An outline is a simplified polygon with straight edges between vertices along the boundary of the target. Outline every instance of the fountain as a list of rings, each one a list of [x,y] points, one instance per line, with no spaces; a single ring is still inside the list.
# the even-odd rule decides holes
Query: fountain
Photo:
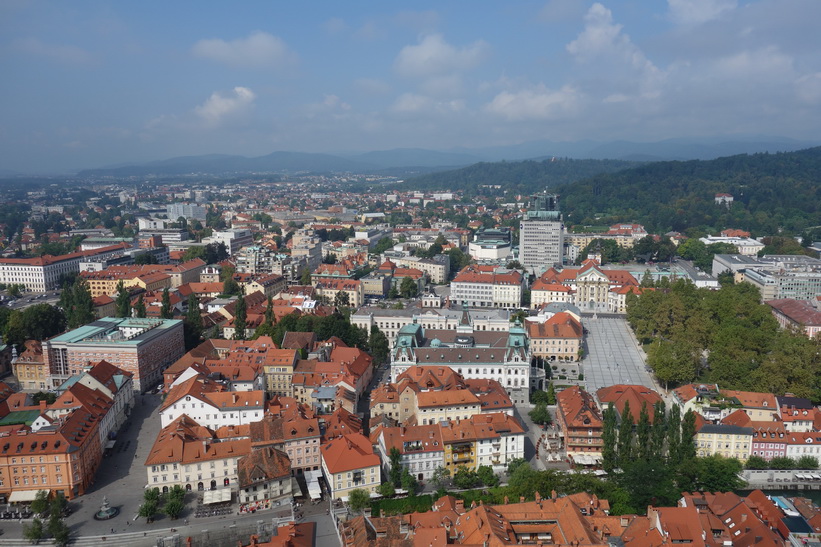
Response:
[[[119,514],[120,510],[115,507],[111,507],[108,502],[107,497],[104,496],[102,504],[99,511],[95,513],[94,518],[96,520],[108,520],[115,517]]]

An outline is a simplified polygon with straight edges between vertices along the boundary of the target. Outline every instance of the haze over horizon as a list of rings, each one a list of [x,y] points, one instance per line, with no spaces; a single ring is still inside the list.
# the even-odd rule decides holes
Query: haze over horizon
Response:
[[[517,3],[415,2],[413,11],[382,3],[351,2],[206,4],[197,2],[69,3],[14,0],[0,4],[0,69],[5,76],[0,91],[0,169],[26,172],[63,171],[121,163],[212,153],[258,156],[278,150],[336,153],[402,148],[451,149],[509,145],[534,140],[629,140],[646,142],[671,138],[769,135],[801,140],[818,140],[821,115],[821,36],[814,27],[821,16],[821,3],[814,0],[671,0],[656,2],[556,0]]]

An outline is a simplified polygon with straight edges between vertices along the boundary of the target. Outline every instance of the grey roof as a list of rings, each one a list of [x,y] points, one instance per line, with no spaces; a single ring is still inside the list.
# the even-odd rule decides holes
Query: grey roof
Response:
[[[722,424],[706,424],[701,428],[700,432],[711,434],[747,435],[752,436],[753,434],[753,428],[749,427],[743,427],[734,425]]]

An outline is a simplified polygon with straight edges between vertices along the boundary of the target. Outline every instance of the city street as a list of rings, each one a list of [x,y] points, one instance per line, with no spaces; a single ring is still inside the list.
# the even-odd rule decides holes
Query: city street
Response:
[[[69,503],[72,513],[65,519],[78,545],[97,545],[104,537],[106,545],[157,545],[157,539],[177,535],[183,538],[190,536],[196,539],[203,535],[211,535],[211,545],[218,536],[231,536],[248,529],[249,536],[261,522],[269,526],[275,517],[290,517],[290,508],[237,515],[237,505],[233,504],[231,514],[199,518],[193,516],[196,508],[198,493],[193,491],[186,496],[186,506],[180,518],[173,521],[164,515],[158,514],[153,523],[146,523],[146,518],[136,518],[138,509],[142,503],[147,477],[144,463],[160,429],[158,410],[161,403],[160,395],[136,394],[134,408],[129,419],[130,425],[121,429],[117,445],[110,456],[104,457],[95,478],[95,483],[89,491]],[[317,545],[336,545],[338,541],[331,517],[326,514],[327,502],[316,506],[307,505],[302,509],[304,519],[298,522],[311,521],[317,522]],[[5,520],[0,545],[19,545],[22,537],[22,522]],[[112,506],[120,509],[119,515],[109,521],[97,521],[92,517],[99,509],[105,495]],[[201,539],[193,544],[209,544]]]
[[[583,318],[583,323],[588,332],[586,339],[586,350],[582,365],[586,390],[594,396],[598,389],[617,384],[644,385],[662,393],[651,374],[646,370],[644,353],[637,343],[624,317],[612,315],[588,315]]]

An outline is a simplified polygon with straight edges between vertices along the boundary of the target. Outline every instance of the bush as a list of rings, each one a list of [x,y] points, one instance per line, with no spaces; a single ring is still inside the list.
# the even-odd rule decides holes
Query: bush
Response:
[[[391,482],[385,482],[379,485],[379,492],[382,496],[387,497],[393,497],[395,494],[395,488]]]
[[[394,499],[385,499],[371,502],[372,515],[376,516],[380,515],[380,511],[384,511],[385,515],[405,514],[415,512],[427,512],[432,508],[433,502],[432,496],[426,495]]]
[[[796,468],[803,470],[817,470],[819,465],[818,459],[816,457],[808,455],[804,455],[799,458],[796,462]]]
[[[745,463],[745,468],[749,470],[763,470],[768,468],[768,462],[761,457],[756,455],[751,455]]]
[[[770,468],[776,470],[786,470],[795,469],[796,467],[795,461],[791,458],[785,457],[775,457],[770,460],[769,465]]]
[[[579,373],[578,376],[578,380],[580,381],[584,381],[584,375],[583,373]]]

